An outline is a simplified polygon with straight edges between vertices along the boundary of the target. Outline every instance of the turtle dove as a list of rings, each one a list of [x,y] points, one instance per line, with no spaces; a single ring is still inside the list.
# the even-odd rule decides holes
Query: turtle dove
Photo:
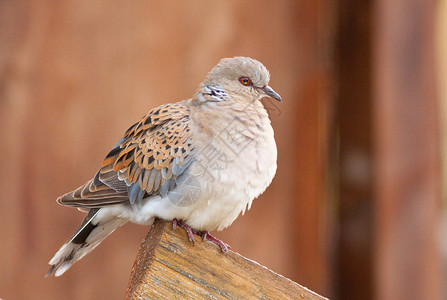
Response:
[[[126,131],[123,137],[108,154],[93,179],[77,189],[58,198],[57,202],[62,205],[74,207],[87,213],[80,227],[72,238],[62,246],[50,261],[51,268],[46,275],[60,276],[76,262],[96,247],[106,237],[118,227],[129,221],[150,226],[156,218],[172,221],[174,228],[178,225],[186,230],[191,241],[194,242],[194,233],[219,245],[226,254],[228,245],[210,235],[209,231],[223,229],[231,225],[238,215],[250,209],[253,199],[259,196],[270,184],[276,172],[277,151],[272,127],[267,113],[259,99],[268,96],[281,102],[281,97],[268,85],[270,77],[268,70],[259,61],[245,57],[224,58],[209,73],[192,98],[175,103],[165,104],[153,109]]]

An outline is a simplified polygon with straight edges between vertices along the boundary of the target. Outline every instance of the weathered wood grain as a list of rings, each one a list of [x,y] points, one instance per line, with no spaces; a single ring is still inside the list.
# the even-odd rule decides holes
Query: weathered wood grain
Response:
[[[225,256],[217,246],[202,240],[196,235],[195,247],[190,243],[185,232],[181,228],[173,232],[171,223],[158,220],[152,227],[142,244],[131,273],[126,299],[281,299],[326,299],[288,279],[232,251]]]

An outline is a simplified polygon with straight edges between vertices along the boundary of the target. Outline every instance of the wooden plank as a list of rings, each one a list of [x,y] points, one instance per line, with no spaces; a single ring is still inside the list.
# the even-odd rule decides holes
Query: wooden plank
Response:
[[[391,1],[379,0],[376,6],[374,59],[376,63],[374,71],[375,98],[374,115],[376,152],[375,187],[377,198],[375,202],[375,245],[374,250],[377,299],[444,299],[443,290],[442,261],[439,244],[439,227],[441,223],[441,181],[440,166],[439,101],[436,96],[435,46],[435,17],[437,13],[437,1],[417,0],[406,1],[400,0]]]
[[[371,34],[370,21],[372,12],[370,1],[340,0],[338,10],[337,60],[336,69],[338,77],[338,93],[335,118],[337,126],[334,126],[334,149],[338,149],[338,153],[333,152],[333,160],[337,166],[337,188],[339,201],[337,213],[339,232],[335,256],[334,293],[338,299],[374,299],[372,279],[373,275],[372,266],[373,262],[372,251],[373,240],[372,235],[373,220],[372,219],[373,195],[372,169],[374,157],[372,139],[372,124],[371,47]]]
[[[288,279],[230,250],[226,256],[221,252],[220,248],[209,242],[203,241],[197,236],[195,247],[190,243],[183,229],[172,230],[172,225],[168,222],[157,220],[144,240],[132,269],[126,299],[264,299],[326,299]]]
[[[332,55],[336,12],[335,1],[297,1],[296,12],[294,29],[301,40],[296,46],[296,53],[304,53],[295,57],[300,61],[297,70],[303,70],[295,89],[288,99],[288,104],[279,107],[284,110],[282,123],[287,125],[281,128],[275,127],[275,134],[279,144],[278,173],[275,182],[281,189],[270,199],[280,199],[277,206],[286,208],[279,217],[281,231],[286,234],[284,247],[289,251],[285,254],[291,258],[289,275],[295,280],[321,294],[331,294],[331,253],[332,239],[336,236],[333,231],[335,226],[331,223],[334,212],[332,209],[333,195],[328,187],[329,179],[328,157],[331,150],[329,143],[329,133],[332,127],[332,112],[334,104],[332,89],[334,84]],[[281,199],[294,199],[288,203]],[[277,235],[279,230],[275,230],[271,235]]]

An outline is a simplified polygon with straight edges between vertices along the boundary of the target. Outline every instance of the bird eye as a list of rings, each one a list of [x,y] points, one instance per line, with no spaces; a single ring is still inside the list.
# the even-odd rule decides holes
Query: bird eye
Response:
[[[250,78],[245,76],[241,77],[238,80],[242,85],[247,86],[252,86],[253,84]]]

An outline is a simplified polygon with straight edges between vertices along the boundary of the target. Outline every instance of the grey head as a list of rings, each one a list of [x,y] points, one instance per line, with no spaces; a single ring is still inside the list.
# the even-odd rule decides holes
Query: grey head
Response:
[[[270,74],[266,67],[260,62],[254,59],[247,57],[222,58],[219,63],[209,72],[206,78],[199,88],[199,92],[204,100],[217,102],[224,101],[228,96],[235,101],[252,102],[267,96],[271,97],[281,102],[282,100],[279,94],[269,87]]]

